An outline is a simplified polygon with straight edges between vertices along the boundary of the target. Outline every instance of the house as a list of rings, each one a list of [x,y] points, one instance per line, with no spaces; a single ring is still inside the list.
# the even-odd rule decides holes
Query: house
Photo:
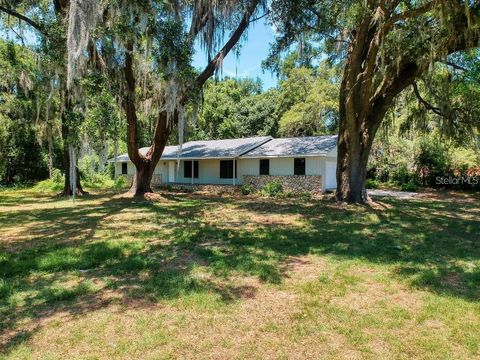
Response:
[[[289,138],[256,137],[240,139],[201,141],[193,141],[183,144],[181,150],[176,146],[167,146],[155,170],[152,181],[153,185],[168,184],[225,185],[241,185],[247,183],[259,188],[271,180],[280,181],[287,190],[298,191],[324,191],[336,188],[337,139],[336,135]],[[117,157],[116,175],[123,175],[131,178],[135,173],[135,167],[126,154]],[[140,152],[145,154],[149,148],[141,148]]]

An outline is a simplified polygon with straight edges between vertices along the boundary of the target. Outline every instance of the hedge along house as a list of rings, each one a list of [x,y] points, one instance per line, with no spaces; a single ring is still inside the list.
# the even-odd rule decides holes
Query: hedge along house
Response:
[[[170,184],[211,185],[238,185],[249,184],[258,188],[271,181],[276,180],[282,183],[286,191],[304,191],[321,192],[336,188],[337,135],[322,136],[275,139],[271,137],[256,137],[241,139],[202,141],[193,141],[184,143],[180,152],[178,146],[167,146],[155,170],[152,185]],[[135,172],[135,167],[126,154],[117,157],[116,175],[124,175],[131,180]],[[140,152],[145,153],[149,148],[141,148]]]

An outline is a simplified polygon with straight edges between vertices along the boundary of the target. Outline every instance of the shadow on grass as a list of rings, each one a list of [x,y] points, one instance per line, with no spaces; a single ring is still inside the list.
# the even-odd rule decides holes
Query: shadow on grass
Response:
[[[290,257],[311,254],[324,254],[342,259],[352,259],[390,266],[393,274],[415,286],[446,296],[455,296],[471,301],[480,301],[480,210],[477,202],[451,202],[447,200],[381,200],[382,209],[374,210],[361,207],[342,207],[327,201],[311,201],[279,200],[237,197],[220,197],[165,194],[166,203],[112,198],[108,195],[92,196],[79,200],[76,208],[55,207],[39,210],[19,210],[8,214],[0,212],[0,226],[21,226],[27,229],[28,236],[0,249],[0,316],[3,320],[0,327],[6,350],[27,339],[35,328],[25,331],[16,327],[27,318],[40,319],[59,312],[77,315],[110,305],[110,293],[127,305],[137,300],[157,301],[179,299],[186,295],[206,294],[226,304],[239,298],[254,296],[254,290],[228,280],[240,276],[254,276],[267,283],[280,283],[285,276],[284,265]],[[206,221],[206,214],[227,205],[233,206],[234,211],[246,212],[255,228],[231,225],[221,218]],[[269,215],[297,216],[302,225],[262,223]],[[194,273],[199,267],[208,272],[208,276],[197,277]],[[112,226],[123,213],[128,214],[119,227]]]

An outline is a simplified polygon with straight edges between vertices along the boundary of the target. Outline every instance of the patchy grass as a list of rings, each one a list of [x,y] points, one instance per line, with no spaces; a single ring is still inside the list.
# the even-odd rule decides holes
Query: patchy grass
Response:
[[[125,199],[112,193],[101,193],[78,199],[76,203],[28,190],[0,191],[0,355],[4,359],[117,358],[332,358],[466,359],[480,357],[480,198],[474,195],[444,194],[409,200],[382,199],[372,208],[339,205],[328,200],[254,198],[165,193],[153,201]]]

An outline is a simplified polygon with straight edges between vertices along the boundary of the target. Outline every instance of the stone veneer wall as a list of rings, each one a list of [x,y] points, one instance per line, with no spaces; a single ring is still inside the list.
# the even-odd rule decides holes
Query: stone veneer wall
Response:
[[[296,193],[305,192],[309,192],[313,194],[318,194],[322,193],[322,177],[314,175],[301,175],[279,176],[266,175],[254,176],[248,175],[244,177],[244,184],[251,184],[255,189],[259,190],[272,181],[277,181],[281,183],[284,191]]]
[[[154,186],[158,186],[162,184],[162,179],[161,175],[153,175],[151,185]],[[131,184],[133,180],[133,176],[135,175],[127,175],[124,174],[119,176],[123,176],[126,180],[128,184]]]
[[[174,183],[172,184],[167,184],[163,185],[174,190],[186,191],[201,192],[212,194],[223,194],[225,193],[232,194],[240,191],[240,185],[220,185],[198,184],[188,184]]]

